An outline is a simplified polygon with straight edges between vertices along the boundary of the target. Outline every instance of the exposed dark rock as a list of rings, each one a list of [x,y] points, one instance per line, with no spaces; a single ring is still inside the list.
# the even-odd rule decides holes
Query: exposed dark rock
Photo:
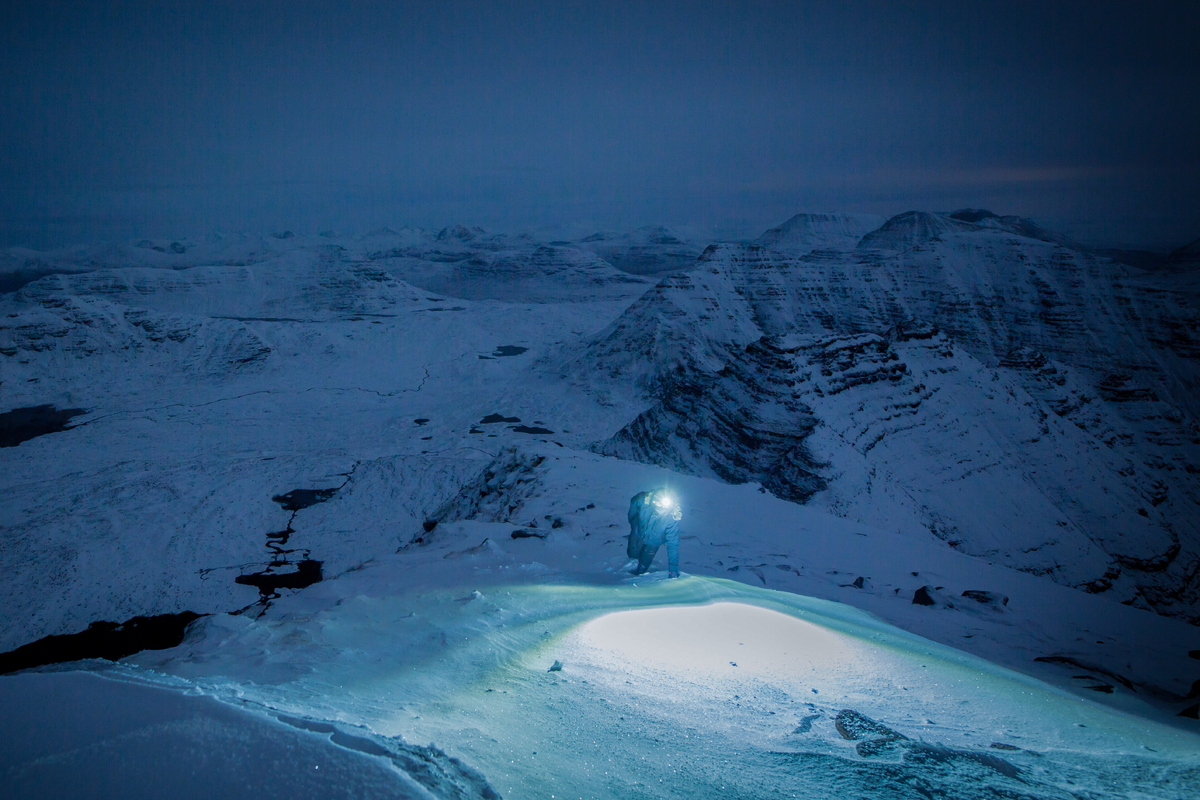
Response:
[[[877,737],[906,738],[895,731],[851,709],[843,709],[835,716],[835,726],[840,735],[847,740],[854,741]]]
[[[501,345],[496,348],[492,355],[494,357],[510,357],[519,355],[527,351],[527,347],[508,345]]]
[[[1200,704],[1195,704],[1184,709],[1177,714],[1177,716],[1193,719],[1200,719]]]
[[[494,522],[509,522],[524,505],[525,500],[537,491],[539,484],[538,469],[546,457],[525,452],[516,448],[508,448],[501,453],[472,479],[466,482],[455,496],[436,509],[430,517],[444,522],[468,519],[481,519]]]
[[[712,475],[730,483],[758,482],[778,497],[800,503],[827,486],[817,471],[821,468],[804,444],[817,422],[810,409],[794,397],[780,364],[787,352],[765,339],[746,346],[742,353],[732,353],[724,369],[715,374],[684,370],[664,380],[658,402],[611,438],[592,447],[597,452],[661,466],[689,474]]]
[[[1103,379],[1097,386],[1098,391],[1103,399],[1112,402],[1125,402],[1151,400],[1158,400],[1152,389],[1138,386],[1132,382],[1131,376],[1120,373],[1112,373]]]
[[[905,752],[906,760],[919,763],[924,761],[945,762],[957,760],[974,762],[1013,779],[1019,774],[1017,768],[1008,762],[988,753],[949,748],[911,740],[906,736],[852,710],[844,709],[835,716],[835,726],[844,739],[857,742],[856,751],[860,757],[870,757],[898,748]],[[1007,749],[1012,746],[992,745],[998,749]]]
[[[542,531],[521,529],[523,530],[513,530],[510,535],[512,539],[533,538],[546,539],[548,535],[547,533]]]
[[[939,334],[939,328],[934,323],[913,319],[908,319],[896,323],[888,333],[888,338],[898,341],[923,340],[931,339]]]
[[[1036,370],[1043,368],[1047,362],[1047,358],[1040,350],[1023,345],[1012,349],[1001,358],[999,364],[1003,367]]]
[[[897,747],[902,741],[903,737],[886,737],[884,738],[867,739],[857,743],[855,749],[858,755],[865,758],[875,756],[889,751]]]
[[[179,242],[172,242],[170,246],[171,252],[177,254],[181,254],[185,253],[187,249],[186,246]]]
[[[1097,594],[1109,591],[1112,587],[1112,582],[1120,576],[1120,569],[1114,567],[1106,570],[1103,576],[1083,584],[1078,587],[1090,593]]]
[[[1119,554],[1114,554],[1114,559],[1124,567],[1143,572],[1163,572],[1169,567],[1181,551],[1181,544],[1177,540],[1165,552],[1149,558],[1145,558]]]
[[[938,605],[938,601],[935,599],[936,591],[933,586],[927,585],[919,588],[915,591],[912,601],[912,604],[927,606],[933,606]]]

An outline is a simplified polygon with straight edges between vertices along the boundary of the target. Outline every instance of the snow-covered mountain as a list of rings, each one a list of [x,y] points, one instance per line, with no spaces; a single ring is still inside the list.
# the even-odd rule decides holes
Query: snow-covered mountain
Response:
[[[579,240],[577,246],[594,253],[616,268],[637,275],[656,275],[690,268],[703,249],[703,245],[699,245],[686,234],[664,226],[653,225],[643,227],[625,234],[598,232]]]
[[[632,276],[595,256],[591,251],[571,243],[548,244],[525,236],[512,237],[458,224],[435,232],[414,228],[393,229],[385,227],[361,236],[343,236],[330,231],[313,238],[286,231],[265,236],[240,235],[168,242],[144,240],[133,245],[115,244],[76,247],[45,253],[14,247],[0,254],[0,291],[11,292],[30,282],[46,276],[80,274],[121,268],[134,269],[189,270],[198,267],[251,267],[289,258],[319,259],[357,265],[355,270],[372,269],[398,277],[420,288],[468,299],[561,300],[572,296],[611,293],[613,284],[643,284],[643,279]]]
[[[853,248],[863,236],[882,225],[886,219],[875,215],[855,214],[820,214],[802,213],[794,216],[782,224],[763,233],[754,243],[777,251],[801,255],[816,249],[845,250]]]
[[[594,383],[606,395],[638,385],[651,406],[614,436],[597,445],[597,451],[732,481],[758,481],[782,497],[815,503],[856,520],[925,527],[960,550],[1161,612],[1200,620],[1200,501],[1194,476],[1200,468],[1197,392],[1200,314],[1185,294],[1127,268],[1052,241],[1020,235],[1031,225],[988,215],[912,213],[900,215],[862,238],[851,252],[819,250],[796,259],[752,244],[709,247],[696,268],[663,280],[600,334],[566,354],[565,373]]]
[[[298,752],[372,796],[773,796],[804,778],[817,794],[886,784],[969,798],[994,785],[1013,795],[1062,797],[1065,785],[1130,794],[1154,771],[1164,797],[1194,795],[1196,733],[1178,728],[1196,714],[1200,554],[1196,372],[1200,325],[1186,247],[1167,270],[1143,270],[1112,262],[1019,218],[972,211],[903,214],[860,233],[862,218],[804,214],[775,229],[774,241],[696,246],[667,230],[583,242],[500,235],[467,226],[177,241],[6,255],[13,290],[0,298],[0,652],[4,670],[91,656],[125,659],[107,678],[24,674],[0,678],[0,720],[7,731],[80,730],[74,738],[22,733],[0,743],[0,779],[25,789],[174,752],[206,752],[254,737],[247,770]],[[634,492],[668,483],[683,504],[682,581],[625,574],[625,508]],[[39,723],[19,698],[78,697],[78,710]],[[313,771],[259,781],[316,797],[336,784]],[[99,702],[147,709],[89,729],[79,721]],[[202,785],[225,792],[219,768]]]

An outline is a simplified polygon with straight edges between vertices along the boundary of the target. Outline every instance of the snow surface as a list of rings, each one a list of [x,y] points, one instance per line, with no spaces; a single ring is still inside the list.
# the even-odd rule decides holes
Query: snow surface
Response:
[[[179,647],[63,670],[0,677],[0,768],[21,797],[69,794],[80,775],[104,776],[102,796],[137,796],[175,785],[185,797],[194,765],[207,764],[196,793],[253,795],[264,781],[305,796],[574,797],[1006,796],[1183,797],[1200,795],[1197,722],[1175,715],[1197,701],[1197,629],[1186,621],[1193,585],[1153,560],[1178,540],[1176,565],[1195,556],[1189,405],[1177,393],[1193,379],[1183,356],[1159,343],[1176,301],[1161,285],[1007,229],[940,219],[937,236],[898,256],[825,251],[800,257],[723,245],[656,284],[614,268],[589,248],[453,227],[439,232],[382,230],[362,238],[228,240],[120,250],[148,260],[214,253],[204,264],[104,263],[98,247],[0,299],[0,411],[49,403],[88,410],[70,428],[0,450],[1,649],[147,613],[202,612]],[[625,506],[635,492],[666,483],[683,502],[680,581],[624,573]],[[778,469],[724,444],[724,430],[788,444],[792,480],[811,466],[814,483],[805,503],[790,502]],[[292,572],[303,559],[321,561],[323,581],[268,597],[235,577]],[[1129,383],[1096,383],[1094,358],[1124,338],[1143,367]],[[1069,325],[1057,340],[1024,288],[1051,274]],[[1004,314],[926,302],[924,291],[1007,299]],[[941,327],[880,327],[876,304],[898,303]],[[1140,311],[1081,312],[1116,279]],[[1155,614],[1141,598],[1150,578],[1180,591]],[[296,489],[326,490],[323,501],[291,511],[278,498]],[[317,763],[359,782],[332,785],[300,769]],[[1110,570],[1115,552],[1125,561],[1109,587],[1076,588]],[[1011,330],[1034,343],[1038,353],[1011,347]],[[1064,397],[1092,410],[1051,410]],[[693,384],[663,381],[681,366]]]
[[[360,739],[338,747],[327,734],[285,722],[261,711],[220,701],[190,689],[110,677],[111,673],[71,672],[0,677],[0,714],[5,734],[0,740],[0,764],[7,797],[34,798],[103,797],[122,798],[198,798],[263,796],[430,799],[437,796],[377,755]]]

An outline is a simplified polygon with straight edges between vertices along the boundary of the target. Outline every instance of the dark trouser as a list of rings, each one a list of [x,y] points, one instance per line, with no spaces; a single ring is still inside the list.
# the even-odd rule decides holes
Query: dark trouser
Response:
[[[638,539],[631,535],[627,550],[627,556],[638,560],[638,566],[634,574],[642,574],[648,571],[659,548],[644,544]]]

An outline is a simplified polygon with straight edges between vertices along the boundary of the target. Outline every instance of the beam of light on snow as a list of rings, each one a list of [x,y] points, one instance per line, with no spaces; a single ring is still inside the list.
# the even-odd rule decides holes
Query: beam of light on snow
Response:
[[[1195,789],[1196,735],[1101,706],[967,654],[913,635],[849,606],[718,579],[630,580],[615,586],[505,584],[402,595],[373,595],[385,573],[362,572],[336,605],[314,615],[311,611],[255,621],[244,617],[213,618],[206,646],[183,667],[214,675],[213,693],[260,704],[293,717],[361,727],[385,741],[430,742],[475,769],[504,797],[875,797],[877,786],[921,786],[934,795],[977,800],[1003,793],[1025,796],[1130,795],[1152,769],[1162,797],[1200,797]],[[305,643],[282,651],[281,642]]]
[[[853,653],[847,647],[846,638],[819,626],[773,610],[741,603],[718,603],[702,606],[649,608],[607,614],[580,627],[576,634],[580,643],[591,646],[597,655],[607,654],[614,660],[635,663],[646,668],[683,672],[699,677],[706,675],[728,679],[755,678],[788,681],[802,674],[807,678],[814,670],[841,671],[853,661]]]

